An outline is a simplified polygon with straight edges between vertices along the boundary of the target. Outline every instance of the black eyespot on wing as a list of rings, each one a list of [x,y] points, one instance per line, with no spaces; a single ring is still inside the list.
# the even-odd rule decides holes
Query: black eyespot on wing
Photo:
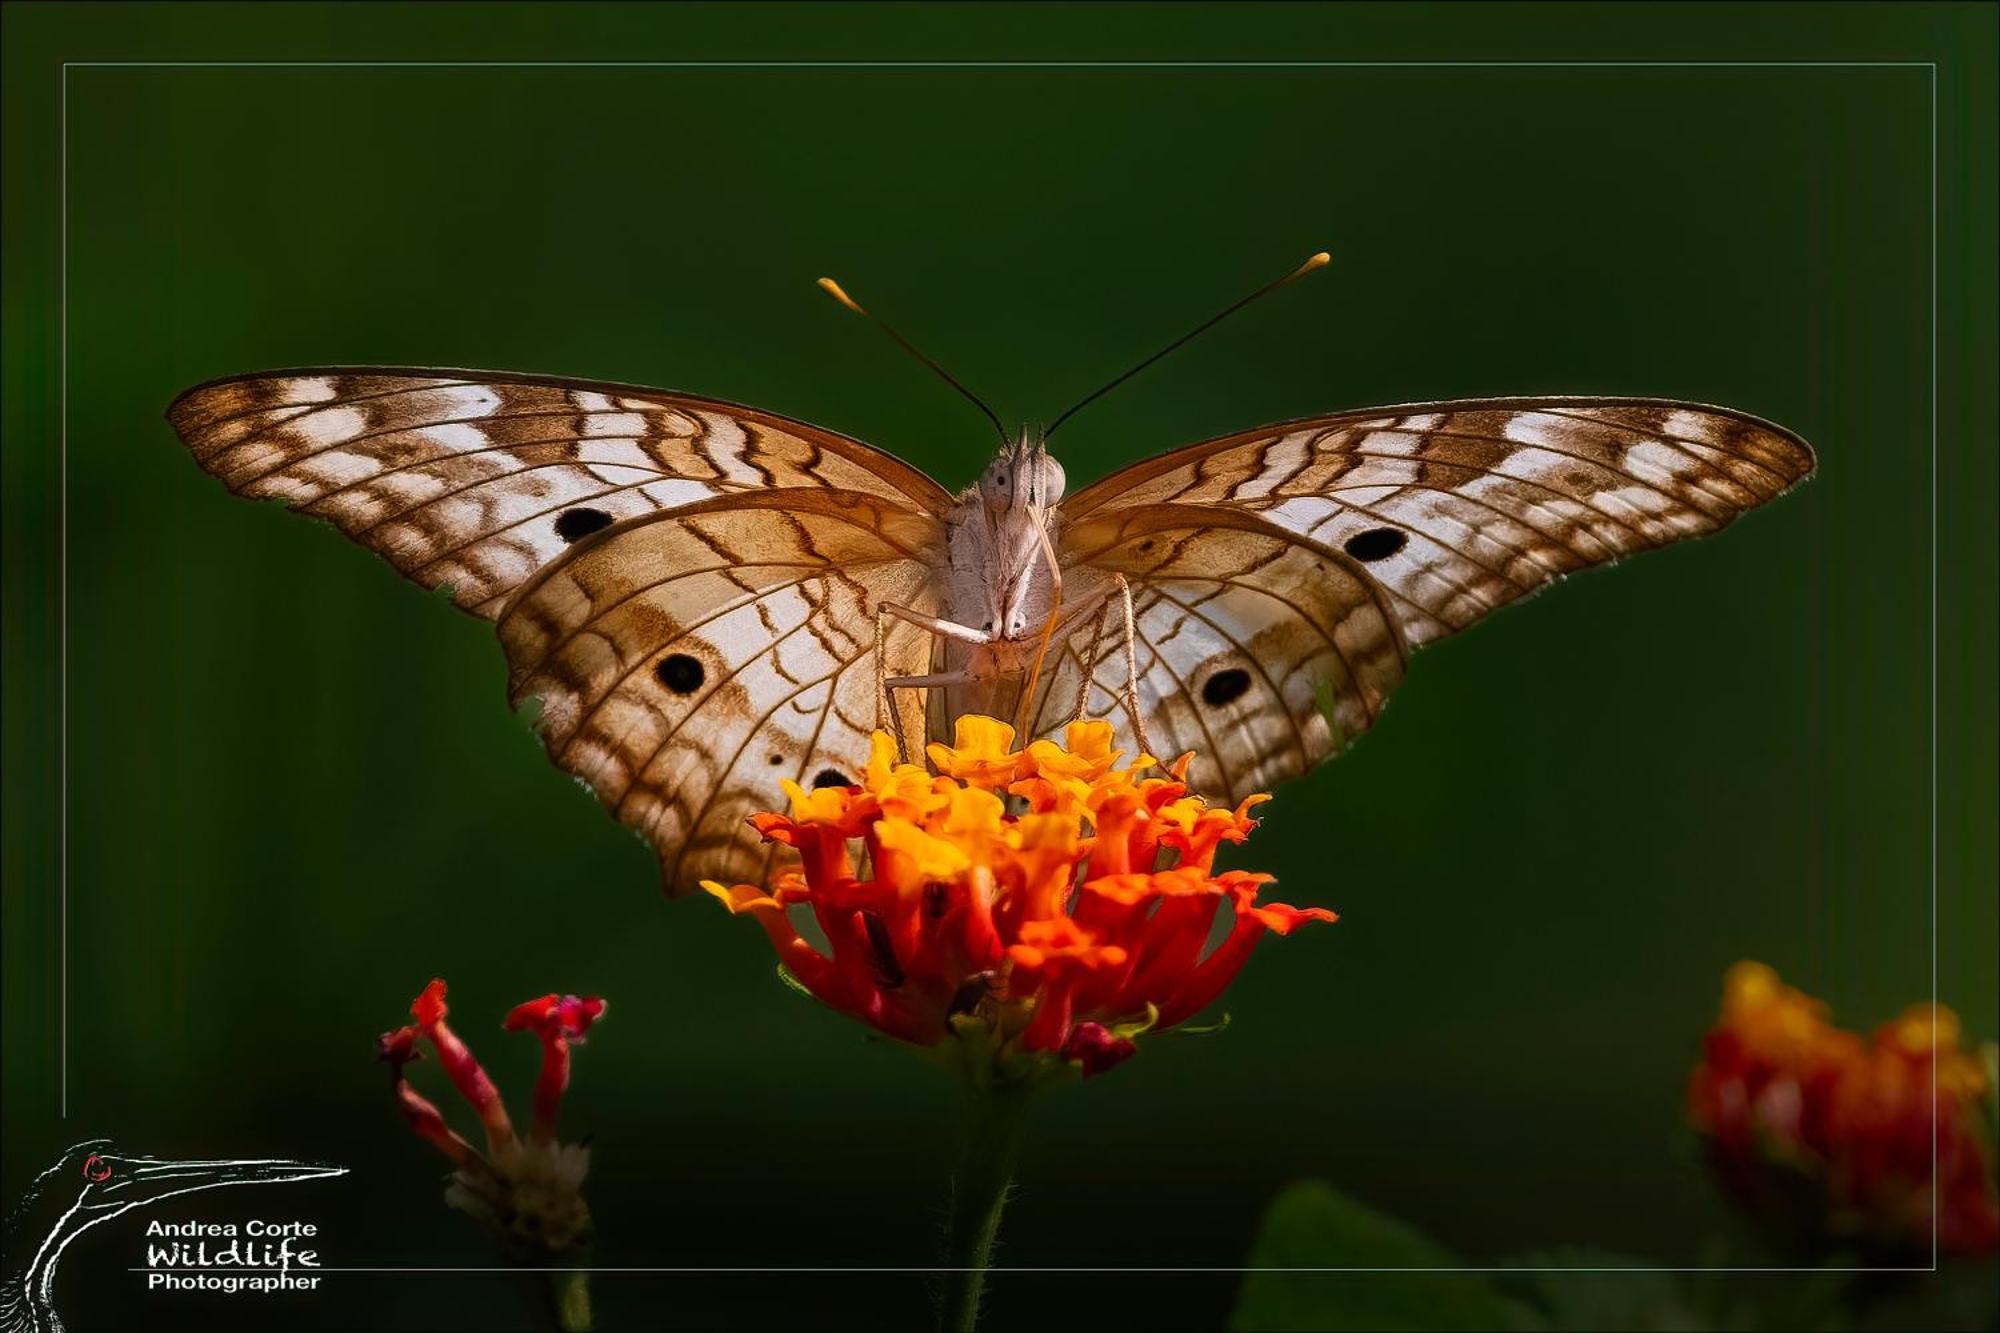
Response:
[[[555,532],[567,543],[572,544],[586,536],[610,526],[614,521],[611,515],[601,510],[587,507],[578,507],[562,511],[554,521]]]
[[[1211,675],[1203,685],[1201,691],[1204,702],[1210,706],[1219,707],[1229,704],[1246,693],[1250,685],[1250,674],[1242,668],[1227,668]]]
[[[775,752],[768,754],[767,761],[770,766],[779,766],[784,762],[784,758],[782,754]]]
[[[843,787],[855,785],[849,777],[837,770],[829,768],[820,771],[813,779],[811,786],[814,790],[831,787]]]
[[[1398,553],[1406,546],[1408,538],[1406,533],[1398,529],[1387,527],[1376,527],[1357,533],[1346,540],[1343,545],[1346,552],[1355,559],[1365,562],[1373,562],[1385,559]]]
[[[692,694],[701,687],[705,679],[705,669],[697,659],[685,654],[670,654],[656,666],[655,674],[660,683],[675,694],[684,695]]]

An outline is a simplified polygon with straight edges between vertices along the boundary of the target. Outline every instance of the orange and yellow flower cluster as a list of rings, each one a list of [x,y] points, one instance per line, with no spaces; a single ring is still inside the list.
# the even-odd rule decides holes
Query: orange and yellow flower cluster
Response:
[[[732,913],[752,915],[768,934],[787,973],[822,1002],[903,1041],[927,1047],[976,1026],[1000,1056],[1059,1057],[1092,1076],[1132,1055],[1137,1033],[1179,1024],[1219,998],[1267,930],[1286,934],[1307,920],[1335,920],[1332,912],[1256,901],[1269,876],[1213,867],[1219,845],[1245,841],[1259,796],[1230,811],[1188,793],[1187,756],[1162,774],[1148,755],[1123,768],[1107,722],[1072,723],[1063,745],[1041,739],[1017,751],[1012,727],[968,715],[957,720],[954,744],[929,746],[932,769],[898,760],[890,737],[877,732],[862,783],[807,791],[787,781],[790,812],[759,814],[753,821],[767,839],[796,848],[802,864],[765,886],[704,884]],[[1226,935],[1211,949],[1209,935],[1225,902],[1233,915]],[[802,936],[793,909],[809,912],[825,947]]]
[[[1750,1207],[1804,1229],[1814,1240],[1884,1249],[1929,1252],[1935,1208],[1937,1244],[1948,1253],[1984,1253],[2000,1247],[2000,1199],[1996,1199],[1994,1145],[1985,1101],[1993,1092],[1982,1063],[1961,1049],[1958,1020],[1950,1010],[1917,1004],[1877,1030],[1871,1040],[1830,1025],[1826,1004],[1784,985],[1768,966],[1744,961],[1728,973],[1720,1022],[1707,1034],[1704,1057],[1688,1084],[1689,1111],[1726,1186]],[[1936,1184],[1933,1188],[1933,1126],[1935,1130]]]

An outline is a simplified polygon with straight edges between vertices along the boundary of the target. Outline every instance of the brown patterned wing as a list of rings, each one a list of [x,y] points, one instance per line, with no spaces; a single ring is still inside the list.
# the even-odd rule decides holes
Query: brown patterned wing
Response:
[[[1073,517],[1162,502],[1217,505],[1258,513],[1273,523],[1345,551],[1390,592],[1401,631],[1412,646],[1440,637],[1575,570],[1718,529],[1811,474],[1816,460],[1806,443],[1778,426],[1728,409],[1657,400],[1594,398],[1517,398],[1406,405],[1340,414],[1267,427],[1185,448],[1126,469],[1064,501],[1063,513]]]
[[[936,613],[943,532],[936,519],[854,491],[752,491],[629,519],[588,538],[521,587],[500,614],[498,631],[511,665],[510,695],[517,706],[540,699],[542,735],[550,756],[660,852],[667,891],[683,894],[703,878],[763,883],[775,854],[745,823],[751,813],[781,805],[780,778],[811,786],[854,782],[876,720],[876,611],[885,600]],[[933,653],[928,631],[891,619],[883,648],[889,674],[924,672]],[[906,734],[922,735],[923,704],[913,691],[899,698]]]
[[[1133,596],[1139,708],[1150,740],[1168,760],[1190,749],[1198,755],[1191,777],[1195,790],[1236,800],[1308,770],[1372,724],[1403,673],[1406,653],[1385,592],[1347,556],[1246,512],[1197,505],[1151,504],[1103,510],[1069,523],[1061,533],[1065,601],[1074,603],[1123,574]],[[1046,734],[1072,715],[1088,661],[1095,662],[1083,711],[1086,716],[1120,718],[1120,739],[1135,735],[1125,690],[1123,618],[1114,595],[1100,635],[1094,624],[1078,627],[1052,649],[1033,730]]]
[[[274,499],[333,523],[352,539],[382,553],[404,574],[427,587],[449,586],[457,606],[491,618],[519,583],[582,538],[624,519],[724,495],[782,488],[840,489],[875,496],[921,512],[943,513],[951,499],[936,483],[891,456],[845,436],[750,408],[687,395],[615,384],[461,370],[332,368],[272,372],[210,383],[188,391],[167,410],[170,421],[202,466],[241,496]]]

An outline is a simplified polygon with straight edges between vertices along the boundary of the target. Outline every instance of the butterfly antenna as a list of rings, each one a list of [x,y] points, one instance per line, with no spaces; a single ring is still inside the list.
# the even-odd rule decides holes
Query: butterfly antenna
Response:
[[[1043,434],[1044,441],[1062,424],[1083,408],[1250,304],[1327,265],[1330,261],[1330,254],[1323,251],[1315,254],[1282,277],[1247,295],[1090,394],[1059,415]]]
[[[850,297],[836,281],[827,276],[816,279],[819,286],[844,307],[871,320],[904,351],[924,365],[977,407],[994,426],[1003,445],[1012,443],[1008,433],[995,412],[981,399],[940,365],[913,345],[890,324],[869,312]]]

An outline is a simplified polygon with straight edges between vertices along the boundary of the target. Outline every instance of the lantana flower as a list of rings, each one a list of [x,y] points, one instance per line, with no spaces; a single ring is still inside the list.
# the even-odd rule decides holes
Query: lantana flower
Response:
[[[1084,720],[1069,725],[1063,743],[1040,739],[1019,750],[1011,726],[970,714],[956,719],[953,743],[928,746],[929,767],[900,760],[890,736],[876,732],[861,783],[808,790],[786,781],[787,810],[752,817],[765,839],[796,849],[800,864],[764,885],[703,883],[731,913],[753,917],[770,938],[785,975],[823,1003],[909,1045],[941,1052],[963,1072],[967,1099],[947,1226],[941,1328],[971,1331],[1033,1089],[1074,1069],[1089,1079],[1134,1056],[1140,1035],[1180,1025],[1221,997],[1264,935],[1336,918],[1331,911],[1258,901],[1270,876],[1214,867],[1219,847],[1247,839],[1261,795],[1224,809],[1189,793],[1187,755],[1165,770],[1144,753],[1123,767],[1110,723]],[[1229,920],[1219,944],[1208,944],[1225,908]]]
[[[1690,1115],[1724,1184],[1745,1206],[1817,1244],[1856,1245],[1880,1252],[1929,1252],[1935,1211],[1937,1244],[1942,1251],[1975,1255],[2000,1249],[2000,1206],[1990,1104],[1994,1090],[1983,1062],[1961,1048],[1960,1026],[1952,1010],[1917,1004],[1867,1038],[1831,1025],[1826,1004],[1783,984],[1771,968],[1745,961],[1728,972],[1720,1020],[1709,1033],[1687,1091]]]
[[[517,1131],[495,1085],[469,1049],[447,1023],[446,983],[434,979],[412,1004],[413,1023],[380,1036],[379,1057],[390,1065],[396,1102],[411,1130],[440,1149],[454,1166],[445,1201],[497,1231],[508,1257],[518,1262],[578,1252],[592,1237],[591,1215],[579,1192],[588,1169],[589,1148],[557,1141],[556,1118],[570,1077],[571,1049],[606,1011],[603,999],[549,994],[515,1007],[504,1020],[505,1030],[531,1032],[541,1043],[544,1057],[533,1094],[531,1128],[525,1137]],[[405,1066],[421,1057],[419,1038],[429,1043],[446,1075],[480,1120],[486,1144],[483,1152],[450,1128],[438,1107],[411,1086]]]
[[[1258,795],[1229,810],[1190,794],[1185,778],[1191,754],[1164,772],[1147,754],[1122,768],[1109,722],[1074,722],[1061,745],[1045,739],[1016,750],[1013,728],[983,716],[959,717],[953,744],[928,747],[933,770],[897,759],[891,738],[878,731],[860,784],[806,790],[786,781],[789,810],[754,816],[765,838],[797,849],[801,865],[766,886],[703,884],[730,912],[753,917],[769,936],[786,973],[821,1002],[901,1041],[930,1048],[957,1036],[1013,1076],[1066,1063],[1093,1077],[1135,1054],[1137,1036],[1181,1024],[1220,998],[1264,935],[1335,918],[1331,911],[1258,901],[1269,876],[1213,866],[1219,846],[1248,838]],[[1226,905],[1231,917],[1227,933],[1211,950],[1210,932]],[[799,928],[808,914],[826,943],[814,944]]]

